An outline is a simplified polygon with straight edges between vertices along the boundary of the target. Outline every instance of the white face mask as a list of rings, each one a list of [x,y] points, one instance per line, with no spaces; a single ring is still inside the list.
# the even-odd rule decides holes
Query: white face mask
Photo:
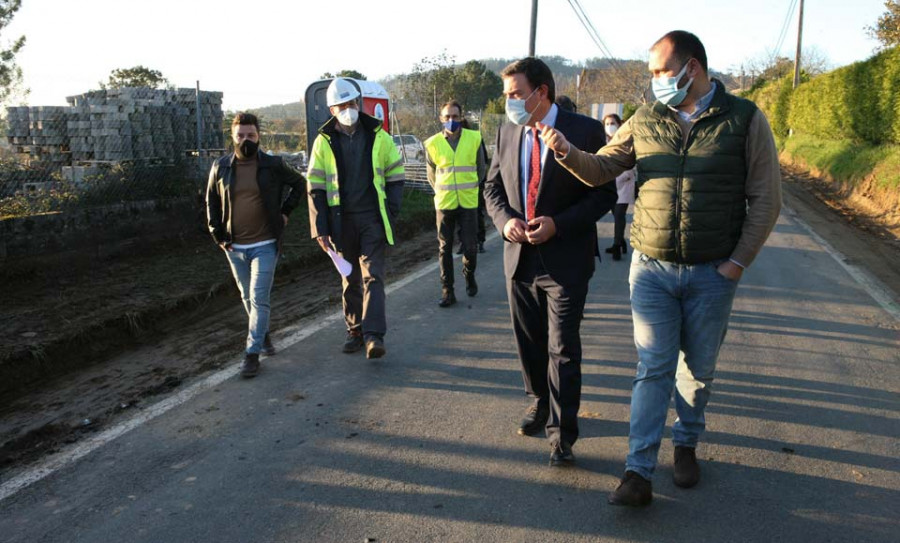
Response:
[[[506,103],[506,113],[509,120],[515,124],[520,125],[526,125],[529,121],[534,111],[540,106],[540,101],[538,105],[529,113],[526,108],[526,101],[537,91],[536,87],[529,96],[524,99],[517,99],[507,98]]]
[[[618,129],[618,125],[614,124],[607,124],[609,125],[605,125],[605,131],[608,137],[612,138]]]
[[[357,122],[359,113],[357,109],[349,107],[339,111],[336,116],[339,122],[344,126],[349,127],[353,125]]]

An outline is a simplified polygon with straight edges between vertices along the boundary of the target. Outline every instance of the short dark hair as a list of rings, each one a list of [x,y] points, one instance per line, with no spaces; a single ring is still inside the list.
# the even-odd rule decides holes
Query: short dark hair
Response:
[[[461,105],[455,99],[451,99],[443,104],[438,112],[442,112],[445,108],[454,107],[458,109],[460,116],[463,116],[463,110]]]
[[[561,95],[556,98],[555,102],[557,106],[564,110],[571,112],[577,112],[577,106],[574,102],[569,96],[565,95]]]
[[[602,120],[602,121],[605,125],[605,121],[609,118],[611,118],[615,120],[620,127],[622,124],[622,120],[621,118],[618,114],[612,113],[605,115]]]
[[[676,30],[667,33],[653,44],[649,50],[652,50],[665,41],[671,42],[673,49],[673,55],[683,63],[685,63],[691,58],[697,59],[704,71],[708,72],[707,56],[704,46],[697,36],[692,33],[681,30]]]
[[[515,61],[505,67],[501,73],[501,77],[506,77],[521,73],[524,74],[530,85],[535,89],[542,85],[547,85],[548,89],[548,98],[551,103],[555,102],[556,97],[555,90],[555,84],[552,72],[548,66],[541,60],[535,57],[527,57],[522,59]]]
[[[260,131],[259,122],[257,116],[251,113],[243,112],[238,112],[234,117],[231,124],[233,130],[234,126],[243,125],[252,125],[256,127],[257,131]]]

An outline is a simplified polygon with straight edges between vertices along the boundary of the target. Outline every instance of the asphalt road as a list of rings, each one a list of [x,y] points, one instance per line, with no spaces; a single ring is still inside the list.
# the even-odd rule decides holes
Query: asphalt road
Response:
[[[482,292],[450,309],[439,309],[436,269],[389,295],[388,357],[376,362],[340,352],[343,324],[324,315],[296,327],[328,325],[264,361],[263,372],[251,382],[230,378],[0,501],[0,539],[4,542],[78,542],[485,541],[896,541],[900,530],[900,325],[786,212],[759,258],[741,282],[708,413],[708,430],[698,452],[704,476],[695,489],[678,489],[671,483],[671,442],[663,442],[652,507],[638,510],[607,506],[605,497],[621,476],[626,449],[629,394],[635,362],[627,283],[628,263],[604,259],[593,279],[582,330],[585,352],[581,431],[575,469],[549,468],[546,440],[516,436],[515,428],[526,404],[509,324],[498,238],[490,241],[477,270]],[[604,244],[611,238],[611,218],[600,223]]]

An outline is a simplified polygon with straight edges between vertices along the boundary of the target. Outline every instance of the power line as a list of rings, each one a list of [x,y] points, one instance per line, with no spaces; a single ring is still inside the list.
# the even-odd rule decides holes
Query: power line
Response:
[[[604,57],[606,57],[614,73],[620,77],[628,86],[634,86],[633,83],[624,71],[617,59],[614,57],[584,11],[578,0],[567,0],[591,39],[598,47]],[[635,86],[635,90],[642,92],[644,88]]]
[[[772,56],[773,63],[777,58],[785,41],[787,33],[790,27],[790,23],[797,5],[797,0],[792,0],[790,4],[778,38],[776,41],[776,46],[773,51]]]

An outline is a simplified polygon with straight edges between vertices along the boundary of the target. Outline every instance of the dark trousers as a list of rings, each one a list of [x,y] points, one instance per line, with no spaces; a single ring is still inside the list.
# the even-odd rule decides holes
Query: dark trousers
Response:
[[[522,369],[525,391],[529,396],[550,407],[550,416],[545,429],[550,442],[564,441],[573,445],[579,436],[577,419],[580,405],[582,352],[580,336],[580,327],[588,288],[587,284],[571,287],[560,286],[548,274],[539,274],[530,281],[515,279],[508,281],[508,294],[513,328]]]
[[[358,213],[343,213],[342,218],[342,256],[352,264],[352,272],[348,277],[342,278],[343,294],[343,307],[347,328],[351,331],[361,331],[365,338],[375,337],[382,338],[386,332],[384,277],[386,237],[382,220],[378,211]]]
[[[625,203],[617,203],[614,207],[613,211],[614,223],[614,245],[623,245],[625,242],[624,235],[626,223],[627,209],[629,204]]]
[[[436,218],[439,246],[440,277],[442,288],[452,290],[454,285],[453,254],[454,234],[459,226],[461,244],[463,248],[463,276],[474,274],[477,262],[476,222],[478,210],[459,207],[452,210],[436,210]]]
[[[477,239],[480,243],[484,243],[486,239],[486,205],[484,197],[484,180],[482,180],[479,185],[478,202],[477,227]]]

